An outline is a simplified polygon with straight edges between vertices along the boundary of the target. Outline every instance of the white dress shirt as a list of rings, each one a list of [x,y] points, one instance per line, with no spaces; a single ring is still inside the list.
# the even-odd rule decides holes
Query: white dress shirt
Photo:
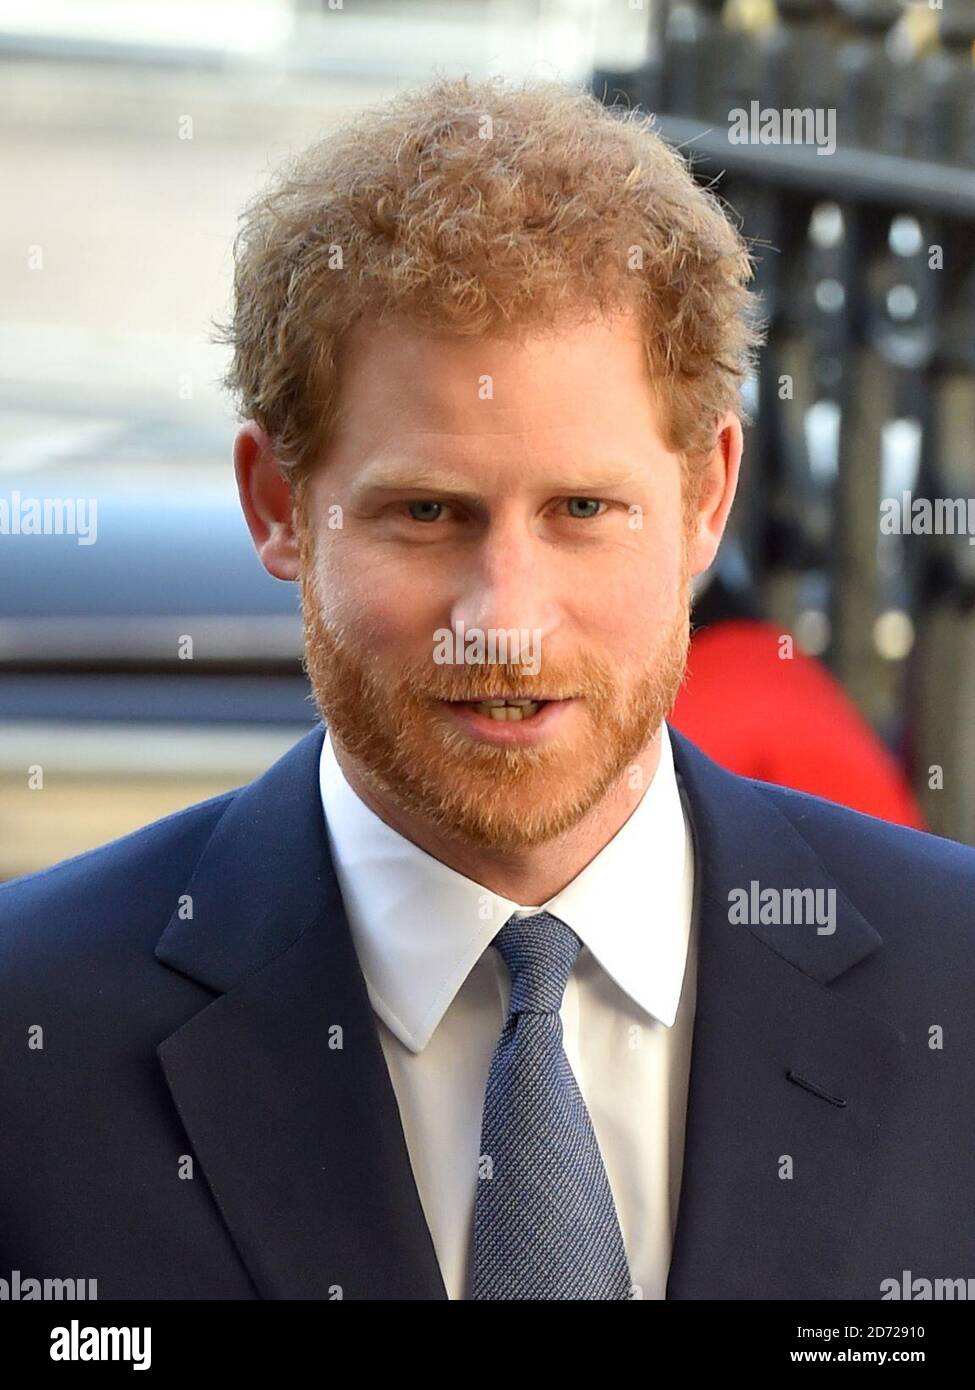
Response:
[[[676,781],[669,732],[663,723],[659,767],[635,810],[613,838],[568,885],[542,905],[526,906],[510,901],[449,867],[391,828],[365,805],[346,781],[326,734],[320,765],[321,795],[333,861],[402,1121],[416,1185],[449,1299],[467,1298],[482,1113],[489,1066],[507,1014],[511,978],[492,940],[512,914],[530,914],[543,908],[564,920],[583,941],[560,1011],[566,1053],[592,1120],[618,1214],[636,1297],[664,1299],[680,1190],[696,976],[696,944],[692,938],[693,848]]]

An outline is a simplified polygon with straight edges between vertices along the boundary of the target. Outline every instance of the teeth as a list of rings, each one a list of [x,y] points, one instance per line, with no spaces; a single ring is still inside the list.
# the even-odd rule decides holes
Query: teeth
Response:
[[[496,721],[505,722],[515,722],[533,717],[540,707],[539,703],[526,700],[513,701],[507,702],[496,700],[492,700],[477,703],[473,706],[477,712],[487,716]]]

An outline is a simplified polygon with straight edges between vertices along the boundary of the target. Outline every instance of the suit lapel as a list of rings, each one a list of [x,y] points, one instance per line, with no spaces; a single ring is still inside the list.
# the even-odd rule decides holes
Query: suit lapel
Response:
[[[316,775],[323,733],[320,726],[228,805],[155,952],[160,962],[216,990],[218,996],[157,1047],[168,1086],[226,1226],[262,1298],[446,1299],[446,1293],[416,1189],[394,1093],[330,859]]]
[[[857,1265],[857,1226],[866,1191],[875,1184],[889,1130],[887,1118],[903,1078],[903,1036],[895,1027],[863,1012],[828,985],[873,952],[882,941],[831,877],[807,841],[758,786],[725,772],[671,728],[675,763],[695,839],[698,976],[681,1193],[667,1293],[669,1299],[742,1299],[879,1297],[879,1289],[862,1288]],[[816,925],[734,925],[729,919],[729,892],[749,888],[753,879],[763,888],[835,890],[835,931],[818,935]]]

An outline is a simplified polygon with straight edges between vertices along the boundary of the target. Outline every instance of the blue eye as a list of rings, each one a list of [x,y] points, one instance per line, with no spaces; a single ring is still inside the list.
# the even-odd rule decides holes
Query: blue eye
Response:
[[[601,504],[598,499],[594,499],[579,497],[575,497],[567,499],[571,510],[572,503],[582,503],[584,507],[591,507],[598,508]],[[577,519],[587,519],[599,513],[597,512],[589,511],[584,513],[572,512],[571,514]]]
[[[437,515],[416,515],[414,509],[437,509],[438,514],[443,508],[443,504],[436,501],[421,500],[408,503],[408,508],[413,519],[427,522],[437,520]]]

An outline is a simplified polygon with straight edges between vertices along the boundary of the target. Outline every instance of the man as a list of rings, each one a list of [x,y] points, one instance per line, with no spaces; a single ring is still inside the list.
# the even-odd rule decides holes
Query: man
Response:
[[[970,1158],[975,851],[723,771],[665,723],[685,667],[691,581],[713,561],[733,500],[741,457],[740,385],[760,336],[750,316],[748,255],[720,207],[645,123],[552,84],[442,82],[365,115],[309,151],[249,209],[238,245],[231,381],[242,407],[234,458],[244,512],[264,567],[301,587],[310,678],[325,722],[254,783],[0,891],[0,1247],[4,1268],[98,1279],[99,1298],[519,1299],[882,1298],[887,1278],[975,1274],[975,1182]]]

